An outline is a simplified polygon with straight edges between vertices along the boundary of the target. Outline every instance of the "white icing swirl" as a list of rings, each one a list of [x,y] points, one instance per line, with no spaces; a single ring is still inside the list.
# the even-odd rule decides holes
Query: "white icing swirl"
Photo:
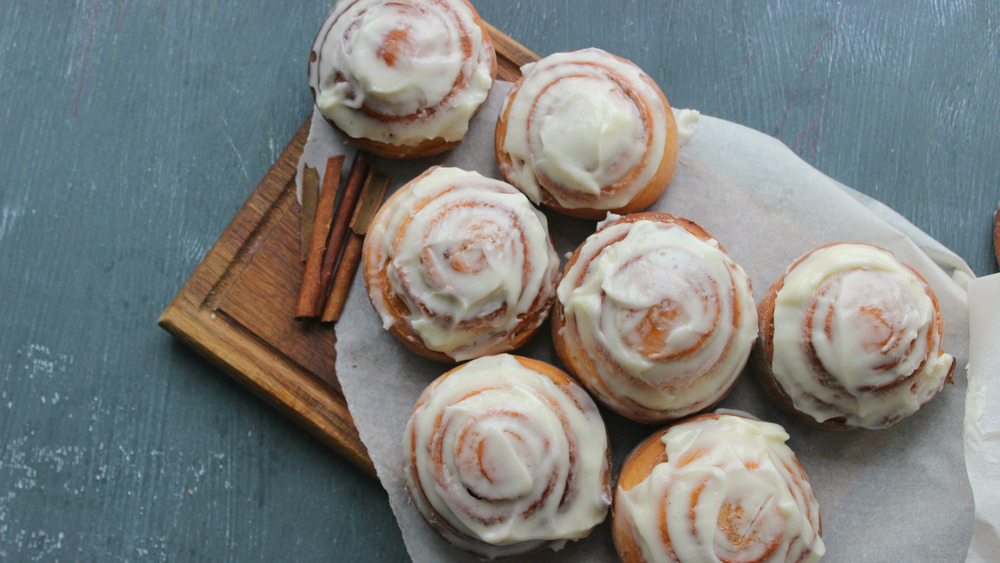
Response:
[[[310,63],[310,81],[318,110],[348,135],[394,145],[414,145],[425,140],[438,138],[456,142],[465,135],[471,118],[486,99],[492,85],[495,56],[489,37],[485,35],[471,6],[463,0],[340,0],[323,23],[316,38]]]
[[[608,442],[605,427],[595,404],[567,375],[544,363],[502,354],[474,360],[440,377],[424,391],[407,425],[404,441],[407,461],[404,473],[411,496],[429,523],[457,547],[487,557],[516,555],[548,546],[558,549],[568,540],[583,538],[606,516],[610,501]],[[540,368],[553,371],[557,381],[539,372]]]
[[[655,83],[634,64],[598,49],[591,49],[555,54],[522,67],[522,79],[509,94],[501,114],[506,120],[506,134],[497,140],[501,169],[506,179],[524,192],[536,204],[549,197],[564,208],[618,209],[626,205],[650,184],[660,168],[666,145],[672,142],[676,156],[677,138],[673,115]]]
[[[796,410],[811,416],[818,422],[841,418],[847,426],[882,429],[911,414],[941,390],[952,369],[954,358],[940,350],[942,322],[931,288],[910,269],[885,250],[865,244],[843,243],[820,248],[790,267],[775,298],[772,370],[776,382],[790,398]]]
[[[399,321],[429,349],[440,352],[457,361],[510,350],[515,340],[533,331],[546,317],[553,298],[559,262],[548,233],[546,219],[523,195],[508,184],[455,168],[435,167],[402,188],[387,201],[371,225],[364,247],[366,281],[371,299],[387,330]]]
[[[671,426],[661,438],[665,461],[657,464],[645,478],[627,492],[620,486],[616,489],[615,510],[616,530],[622,519],[646,562],[810,562],[819,560],[826,550],[820,535],[820,516],[817,502],[809,481],[786,442],[788,435],[780,425],[724,414],[703,416]]]
[[[570,355],[581,354],[575,359],[563,358],[569,364],[576,364],[581,381],[605,404],[627,417],[646,422],[660,422],[685,416],[717,402],[728,392],[744,366],[757,335],[757,316],[748,278],[713,239],[702,240],[677,223],[642,220],[613,222],[588,238],[560,282],[556,293],[565,318],[565,327],[556,336],[567,341]]]

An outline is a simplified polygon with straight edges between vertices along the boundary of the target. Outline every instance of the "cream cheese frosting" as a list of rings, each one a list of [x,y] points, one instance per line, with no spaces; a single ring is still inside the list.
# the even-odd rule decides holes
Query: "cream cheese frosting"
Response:
[[[820,533],[820,515],[817,501],[807,478],[786,442],[790,438],[781,426],[736,415],[723,414],[699,417],[670,427],[661,437],[664,458],[642,481],[626,492],[620,485],[616,490],[615,519],[624,519],[646,562],[701,562],[744,561],[793,562],[816,561],[826,552]]]
[[[866,244],[844,243],[822,247],[790,267],[774,299],[774,351],[771,366],[774,378],[792,401],[795,408],[820,422],[842,417],[847,425],[874,429],[886,427],[911,414],[940,391],[951,372],[955,358],[940,351],[942,323],[934,296],[925,281],[885,250]]]
[[[661,422],[690,414],[719,401],[742,371],[757,335],[757,317],[750,284],[744,272],[712,239],[702,240],[678,224],[644,220],[611,222],[587,239],[556,289],[565,320],[562,337],[587,357],[577,363],[582,380],[604,404],[626,416],[649,422]]]
[[[364,247],[365,263],[384,268],[384,276],[365,270],[371,301],[387,329],[398,323],[406,323],[410,331],[428,348],[460,361],[510,349],[510,335],[532,322],[532,330],[545,319],[552,301],[560,262],[550,239],[546,219],[522,194],[504,182],[456,168],[436,167],[400,189],[381,209],[371,225]],[[385,295],[405,305],[406,316],[401,319]]]
[[[475,11],[463,0],[340,0],[323,24],[316,38],[310,63],[310,85],[314,92],[316,105],[320,112],[348,135],[394,145],[413,145],[428,139],[460,140],[466,132],[471,118],[486,99],[492,86],[495,55],[491,42],[479,24]]]
[[[670,136],[667,129],[674,126],[674,117],[657,86],[643,71],[633,64],[599,49],[592,48],[568,53],[558,53],[522,67],[522,79],[508,97],[501,115],[506,117],[506,134],[498,142],[498,151],[504,154],[501,164],[505,177],[537,204],[543,201],[543,192],[566,209],[586,207],[617,209],[626,205],[653,180],[660,166],[667,142],[677,143],[676,134]]]
[[[549,546],[559,549],[566,541],[584,537],[605,518],[610,504],[608,441],[605,427],[595,404],[582,389],[559,371],[559,383],[520,362],[515,356],[503,355],[479,358],[456,368],[427,387],[407,424],[404,441],[407,460],[405,475],[411,495],[428,522],[457,547],[488,557],[513,555]]]

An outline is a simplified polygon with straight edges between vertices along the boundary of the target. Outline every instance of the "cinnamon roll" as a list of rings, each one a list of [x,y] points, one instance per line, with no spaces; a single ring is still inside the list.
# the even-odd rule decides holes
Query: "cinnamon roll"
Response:
[[[653,80],[633,63],[598,49],[591,49],[555,54],[522,67],[522,77],[509,92],[498,120],[495,136],[495,148],[501,171],[505,179],[528,195],[532,201],[571,215],[595,219],[603,218],[607,211],[627,213],[643,210],[654,202],[666,189],[676,169],[678,152],[677,129],[669,103]]]
[[[443,152],[458,143],[466,133],[470,121],[489,95],[496,69],[496,55],[485,24],[466,0],[340,0],[327,17],[314,40],[309,63],[309,84],[316,105],[322,115],[361,148],[380,155],[399,158],[421,157]]]
[[[434,167],[404,186],[382,206],[371,225],[363,246],[363,274],[370,299],[385,327],[412,351],[435,360],[455,362],[514,349],[526,341],[547,317],[553,300],[559,262],[548,232],[546,218],[519,192],[504,182],[455,168]]]
[[[662,430],[641,443],[624,463],[616,488],[613,515],[613,538],[624,563],[653,562],[813,562],[825,554],[819,506],[807,476],[786,443],[789,437],[781,426],[739,415],[714,413],[687,419]]]
[[[519,555],[547,547],[560,548],[568,540],[580,539],[605,518],[610,502],[610,455],[605,427],[594,402],[565,373],[543,362],[505,354],[477,359],[457,367],[435,380],[421,395],[407,425],[404,440],[406,456],[405,480],[413,501],[431,527],[456,547],[486,558]]]
[[[911,414],[938,393],[955,369],[955,359],[940,349],[943,325],[940,309],[932,289],[918,273],[881,248],[861,243],[838,243],[821,247],[798,259],[770,289],[759,306],[760,342],[752,363],[767,393],[782,407],[801,416],[805,422],[830,429],[861,428],[876,429],[888,427]]]
[[[666,214],[646,212],[618,218],[604,224],[573,253],[558,284],[553,326],[556,351],[568,369],[606,406],[635,421],[654,423],[680,418],[708,407],[722,399],[741,373],[757,335],[757,316],[749,279],[716,240],[694,222]]]

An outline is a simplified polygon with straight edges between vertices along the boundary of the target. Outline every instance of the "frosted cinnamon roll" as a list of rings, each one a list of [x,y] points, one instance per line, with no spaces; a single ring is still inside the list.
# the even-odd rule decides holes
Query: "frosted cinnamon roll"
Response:
[[[666,214],[646,212],[607,221],[572,254],[559,284],[552,327],[557,353],[567,367],[604,405],[629,418],[648,424],[680,418],[708,407],[722,399],[741,373],[757,335],[756,310],[748,278],[717,241],[695,223]]]
[[[407,184],[386,201],[371,224],[363,249],[363,273],[369,296],[385,327],[411,350],[432,359],[455,362],[514,349],[526,341],[547,317],[553,300],[559,262],[548,232],[546,218],[519,192],[504,182],[455,168],[434,167]]]
[[[580,539],[605,518],[610,502],[610,455],[605,427],[594,402],[565,373],[546,363],[510,355],[479,358],[452,370],[435,380],[421,395],[407,425],[404,442],[407,459],[404,470],[408,491],[427,522],[443,537],[457,547],[485,558],[519,555],[547,547],[560,548],[568,540]]]
[[[644,210],[666,190],[676,168],[678,151],[677,129],[670,106],[659,88],[648,75],[632,63],[601,50],[592,48],[573,52],[556,54],[522,67],[522,77],[509,92],[498,120],[495,136],[495,148],[501,171],[506,180],[524,192],[532,201],[571,215],[595,219],[603,218],[607,211],[626,213]]]
[[[340,0],[325,20],[314,41],[309,62],[309,84],[317,107],[324,117],[362,148],[379,155],[401,158],[421,157],[442,152],[457,144],[465,135],[470,121],[488,96],[496,69],[496,55],[484,23],[466,0]]]
[[[816,562],[825,552],[818,504],[808,478],[786,442],[789,437],[781,426],[737,415],[716,413],[698,416],[677,423],[654,434],[632,452],[622,468],[614,496],[613,537],[619,553],[625,563],[654,562]]]
[[[760,305],[760,343],[754,357],[755,370],[769,395],[781,406],[800,415],[804,421],[824,428],[839,429],[859,427],[873,429],[889,427],[912,413],[938,393],[952,376],[956,359],[940,350],[943,326],[940,309],[932,289],[920,275],[882,248],[860,243],[839,243],[821,247],[798,259],[770,289]]]

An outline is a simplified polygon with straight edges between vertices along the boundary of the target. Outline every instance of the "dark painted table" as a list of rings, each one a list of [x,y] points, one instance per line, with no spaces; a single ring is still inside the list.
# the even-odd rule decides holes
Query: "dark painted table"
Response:
[[[379,483],[346,462],[156,327],[155,321],[310,111],[304,64],[311,40],[331,2],[291,2],[79,0],[0,1],[0,523],[0,559],[88,561],[396,561],[407,555]],[[776,135],[817,169],[891,206],[965,258],[979,276],[997,271],[990,240],[991,220],[999,199],[1000,5],[995,1],[630,2],[619,0],[480,0],[482,16],[540,55],[594,45],[634,60],[657,80],[675,107],[690,107]]]

